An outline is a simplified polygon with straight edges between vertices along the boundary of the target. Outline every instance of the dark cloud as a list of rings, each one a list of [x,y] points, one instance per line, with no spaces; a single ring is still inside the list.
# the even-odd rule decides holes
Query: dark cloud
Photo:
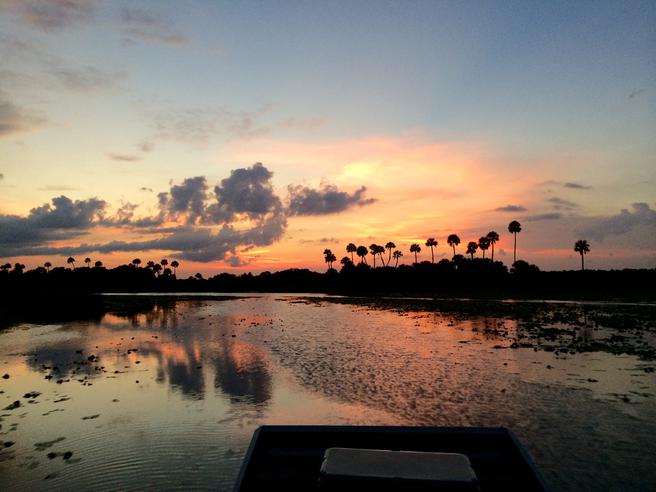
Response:
[[[282,213],[282,203],[274,191],[270,180],[273,174],[259,162],[248,168],[244,168],[233,170],[228,178],[223,179],[214,189],[216,203],[211,204],[206,211],[206,221],[212,223],[230,221],[238,215],[244,215],[250,219],[257,219],[266,213]]]
[[[527,210],[524,206],[518,205],[514,205],[510,204],[505,206],[496,208],[495,211],[500,212],[523,212]]]
[[[573,182],[567,182],[563,184],[564,187],[572,189],[584,190],[588,190],[592,188],[591,186]]]
[[[18,15],[24,22],[33,27],[48,31],[65,28],[91,19],[95,10],[95,6],[93,0],[6,0],[3,4],[3,8],[7,9]]]
[[[73,201],[69,198],[62,195],[43,205],[32,209],[26,218],[12,215],[0,215],[0,257],[13,256],[19,254],[30,254],[23,251],[52,240],[73,238],[82,235],[89,229],[100,223],[104,218],[106,206],[106,202],[95,198]]]
[[[137,161],[141,159],[140,157],[132,154],[126,154],[108,153],[107,156],[113,160],[124,162],[132,162]]]
[[[153,190],[154,189],[146,187],[142,187],[141,186],[140,191],[149,192],[151,192],[152,194]]]
[[[579,231],[582,236],[591,238],[600,241],[604,240],[607,236],[622,235],[632,232],[640,228],[646,228],[646,237],[651,237],[652,239],[656,237],[656,210],[652,209],[649,204],[641,202],[630,205],[632,210],[622,209],[620,213],[616,215],[607,217],[602,217],[594,219],[591,224],[587,225]]]
[[[591,186],[575,182],[564,182],[553,180],[549,180],[537,184],[540,186],[557,186],[566,188],[570,189],[581,190],[588,190],[593,188]]]
[[[343,211],[353,206],[362,206],[374,203],[377,200],[373,198],[365,198],[366,188],[363,186],[351,194],[343,191],[339,191],[337,187],[333,185],[325,185],[319,189],[314,189],[298,185],[294,186],[290,185],[288,188],[289,196],[289,214],[293,216],[316,215],[320,215],[336,213]]]
[[[152,11],[139,8],[127,7],[121,13],[121,20],[123,24],[123,30],[130,41],[139,40],[151,43],[177,47],[186,45],[190,43],[189,39],[181,33],[177,32],[171,21],[160,15]]]
[[[579,205],[573,202],[556,197],[552,197],[546,200],[552,205],[554,209],[559,210],[570,210],[575,209],[579,207]]]
[[[32,130],[45,122],[44,118],[7,100],[0,93],[0,137],[16,133],[24,132]]]
[[[339,239],[331,237],[323,237],[325,238],[314,239],[310,239],[300,240],[299,242],[302,244],[316,243],[323,244],[329,243],[330,244],[339,243],[340,241]]]
[[[187,224],[193,224],[201,220],[205,213],[207,194],[208,188],[205,177],[199,176],[185,179],[181,185],[175,185],[171,186],[170,191],[158,194],[160,210],[167,218],[174,219],[184,215]]]
[[[205,176],[187,178],[180,184],[171,184],[169,190],[158,194],[159,213],[151,217],[136,217],[137,204],[123,203],[113,215],[106,214],[106,203],[96,198],[74,201],[64,196],[52,199],[52,203],[32,209],[27,217],[0,215],[0,257],[54,254],[68,255],[93,252],[108,253],[116,251],[131,252],[154,250],[168,250],[175,257],[187,260],[204,262],[224,260],[232,264],[240,264],[239,253],[258,247],[267,246],[280,239],[287,230],[287,216],[305,214],[316,215],[341,211],[351,206],[371,203],[373,199],[364,199],[364,186],[351,194],[338,191],[334,186],[325,186],[319,190],[295,187],[297,201],[294,210],[285,208],[273,188],[272,181],[273,173],[259,162],[250,167],[235,169],[210,192]],[[78,238],[97,226],[126,227],[144,235],[147,239],[136,241],[113,241],[105,243],[86,243],[73,247],[61,247],[48,245],[52,240]],[[335,238],[322,238],[319,242],[336,242]],[[171,227],[168,221],[185,224]]]
[[[525,220],[531,222],[538,221],[542,221],[557,220],[562,218],[564,216],[560,213],[546,213],[542,214],[539,214],[525,217],[524,221]]]

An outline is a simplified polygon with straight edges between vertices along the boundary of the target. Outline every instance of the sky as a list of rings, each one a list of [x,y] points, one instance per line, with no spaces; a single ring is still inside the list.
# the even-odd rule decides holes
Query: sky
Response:
[[[178,259],[181,274],[277,270],[294,267],[324,270],[323,249],[330,248],[338,259],[346,255],[345,244],[394,243],[404,254],[401,263],[412,263],[411,243],[422,244],[421,260],[431,259],[426,238],[437,238],[436,260],[453,255],[445,237],[455,232],[462,240],[459,250],[492,230],[500,234],[496,258],[511,265],[513,241],[507,223],[519,220],[518,256],[547,270],[574,269],[581,263],[573,243],[584,238],[592,245],[585,264],[590,268],[656,268],[656,4],[652,1],[460,1],[295,1],[275,2],[31,0],[0,0],[0,262],[22,262],[30,268],[43,264],[64,265],[67,258],[100,260],[109,267],[139,259]]]

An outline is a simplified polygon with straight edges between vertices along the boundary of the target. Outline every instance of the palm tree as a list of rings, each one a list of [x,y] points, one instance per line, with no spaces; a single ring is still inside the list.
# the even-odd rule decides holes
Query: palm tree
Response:
[[[517,233],[521,232],[521,225],[518,221],[514,220],[513,221],[509,223],[508,230],[510,233],[514,234],[514,242],[513,259],[513,263],[517,262],[516,261],[516,243]]]
[[[499,240],[499,234],[495,231],[489,231],[486,237],[490,240],[489,241],[491,246],[491,257],[493,263],[494,261],[494,247],[495,243]]]
[[[344,256],[340,261],[343,267],[351,266],[353,265],[353,261],[347,256]]]
[[[434,263],[434,249],[438,244],[437,240],[433,238],[428,238],[425,244],[428,248],[429,246],[431,250],[431,263]]]
[[[351,254],[351,261],[354,262],[354,259],[353,255],[357,250],[357,246],[353,243],[348,243],[346,247],[346,251]]]
[[[356,255],[360,258],[360,262],[362,265],[363,261],[366,265],[367,263],[365,256],[366,257],[368,253],[368,249],[364,245],[363,247],[362,245],[357,247],[356,251]]]
[[[395,264],[395,268],[399,267],[398,266],[398,264],[399,258],[403,256],[403,254],[401,251],[397,250],[393,252],[393,256],[396,261]]]
[[[325,249],[323,253],[324,255],[324,260],[329,266],[329,270],[332,269],[332,264],[335,260],[336,262],[336,257],[332,252],[330,249]]]
[[[141,260],[138,258],[134,258],[131,263],[136,267],[139,267],[140,263],[141,265]]]
[[[370,253],[372,254],[373,258],[373,268],[376,268],[376,255],[379,254],[379,250],[380,246],[374,243],[369,246]]]
[[[87,266],[87,268],[90,268],[91,259],[88,257],[86,257],[84,261],[84,262]]]
[[[171,267],[173,267],[174,271],[174,275],[178,274],[177,273],[177,269],[179,266],[179,265],[178,261],[174,260],[171,263]]]
[[[154,264],[154,266],[152,268],[153,272],[159,277],[160,273],[161,272],[163,267],[159,264]]]
[[[383,255],[385,251],[385,247],[381,246],[382,245],[377,245],[376,249],[380,259],[381,263],[383,267],[385,266],[385,262],[383,256]]]
[[[482,252],[483,260],[485,257],[485,251],[490,248],[490,239],[486,236],[481,236],[478,241],[478,245]]]
[[[388,249],[388,259],[387,264],[388,266],[391,260],[392,252],[392,250],[397,247],[396,246],[393,242],[389,241],[391,242],[386,243],[385,248]]]
[[[146,268],[153,270],[155,264],[154,261],[150,260],[146,263]]]
[[[478,244],[476,242],[472,241],[468,243],[467,247],[466,254],[470,254],[472,260],[474,259],[474,255],[476,252],[478,248]]]
[[[447,243],[453,248],[454,258],[456,255],[455,247],[460,244],[461,241],[459,237],[455,234],[450,234],[447,239]]]
[[[581,257],[581,266],[582,272],[584,269],[584,255],[588,253],[590,250],[590,246],[587,240],[579,240],[575,242],[574,251],[580,253]]]
[[[164,267],[166,267],[168,264],[168,260],[166,259],[162,259],[160,262],[160,264]]]
[[[421,250],[421,249],[420,245],[415,243],[416,244],[412,244],[410,248],[410,252],[414,253],[415,257],[415,264],[419,263],[418,262],[417,255]]]
[[[47,272],[49,272],[49,270],[52,266],[52,264],[48,261],[44,263],[44,267],[45,267]]]
[[[96,261],[94,265],[95,265],[96,268],[101,268],[103,265],[102,261]]]
[[[69,264],[71,265],[73,270],[75,269],[75,261],[76,261],[73,257],[69,257],[67,260],[67,264]]]

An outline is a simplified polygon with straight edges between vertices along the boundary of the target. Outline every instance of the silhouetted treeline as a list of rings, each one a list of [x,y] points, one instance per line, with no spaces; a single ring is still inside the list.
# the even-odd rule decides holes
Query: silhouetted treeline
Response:
[[[526,297],[571,298],[581,299],[605,297],[647,299],[656,299],[656,269],[541,272],[537,266],[518,260],[510,271],[503,263],[486,259],[471,259],[457,256],[452,260],[442,260],[437,263],[424,262],[412,265],[373,268],[369,265],[346,263],[340,271],[329,269],[325,274],[305,269],[292,269],[255,275],[248,273],[237,275],[225,273],[205,279],[199,274],[180,280],[173,274],[161,275],[151,269],[134,265],[124,265],[111,269],[101,268],[55,268],[49,271],[42,268],[26,271],[20,268],[0,271],[0,303],[34,303],[34,309],[39,309],[46,300],[97,293],[172,292],[200,293],[205,292],[279,292],[381,295],[411,295],[479,297]]]

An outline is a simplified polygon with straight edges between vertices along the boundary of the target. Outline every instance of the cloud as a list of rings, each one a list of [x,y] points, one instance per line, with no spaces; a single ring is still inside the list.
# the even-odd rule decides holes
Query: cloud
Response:
[[[495,211],[500,212],[523,212],[527,210],[524,206],[520,205],[516,205],[508,204],[508,205],[496,208]]]
[[[4,174],[0,173],[0,180],[3,180],[4,178]]]
[[[148,192],[152,193],[154,189],[146,187],[142,187],[141,186],[140,191]]]
[[[587,185],[582,184],[573,182],[567,182],[563,184],[564,187],[572,189],[587,190],[592,189],[592,187]]]
[[[176,219],[182,215],[186,217],[186,224],[194,224],[204,217],[205,212],[207,193],[208,188],[205,177],[199,176],[185,179],[181,185],[173,185],[168,192],[158,193],[160,211],[169,219]]]
[[[588,190],[592,189],[592,186],[586,185],[581,183],[573,182],[564,182],[553,180],[549,180],[537,184],[540,186],[558,186],[570,189],[581,190]]]
[[[154,150],[154,144],[148,141],[144,141],[139,144],[139,149],[143,152],[145,153],[150,152]]]
[[[324,244],[328,244],[326,243],[333,244],[338,243],[341,241],[339,239],[332,237],[322,237],[324,238],[314,239],[301,239],[298,243],[305,244],[315,243]]]
[[[205,143],[214,138],[232,139],[237,138],[250,138],[268,133],[268,129],[258,125],[257,118],[267,110],[265,109],[252,112],[234,111],[222,107],[210,108],[204,107],[200,108],[174,109],[161,112],[155,115],[153,125],[158,137],[185,142],[198,143]]]
[[[529,216],[527,216],[524,220],[531,222],[538,221],[547,221],[561,219],[563,215],[560,213],[543,213],[545,214],[540,214]]]
[[[328,185],[318,190],[300,187],[294,187],[303,196],[293,210],[285,207],[272,186],[273,173],[259,162],[252,166],[233,170],[210,191],[205,176],[198,176],[185,179],[179,184],[171,184],[169,190],[158,194],[158,214],[151,217],[136,217],[137,204],[123,203],[113,215],[107,215],[107,203],[97,198],[73,201],[64,195],[53,199],[51,203],[32,209],[27,217],[0,215],[0,257],[57,254],[68,255],[93,252],[101,253],[158,250],[172,251],[172,257],[201,262],[224,260],[231,264],[242,262],[238,253],[269,245],[281,238],[287,230],[288,215],[333,213],[352,206],[371,203],[372,199],[364,199],[364,186],[351,194],[339,191],[333,186]],[[48,243],[55,240],[68,240],[77,238],[100,226],[127,228],[142,235],[142,239],[133,241],[113,241],[102,243],[86,243],[75,246],[60,246]],[[321,242],[335,242],[335,238],[322,238]],[[317,194],[321,200],[315,204]]]
[[[592,223],[582,228],[579,232],[582,236],[591,238],[595,240],[602,241],[608,236],[623,235],[643,227],[648,229],[646,237],[656,238],[656,210],[652,209],[648,203],[641,202],[630,205],[632,210],[622,209],[619,214],[607,217],[600,217],[593,220]]]
[[[571,210],[579,207],[579,205],[573,202],[556,197],[552,197],[546,200],[552,204],[554,209],[559,210]]]
[[[94,2],[90,0],[8,0],[3,3],[3,7],[8,9],[18,16],[27,24],[33,27],[48,31],[60,29],[84,22],[92,18],[95,10]]]
[[[38,191],[55,191],[59,192],[64,191],[74,191],[79,189],[77,188],[66,185],[48,185],[41,187],[37,188]]]
[[[365,206],[373,203],[377,200],[373,198],[365,198],[366,188],[363,186],[351,194],[343,191],[339,191],[337,187],[333,185],[325,185],[319,189],[313,189],[308,187],[288,185],[289,199],[289,214],[293,216],[322,215],[341,212],[353,206]]]
[[[54,67],[51,72],[52,76],[67,89],[79,91],[103,90],[115,87],[120,81],[126,78],[126,72],[108,72],[92,66],[85,66],[78,68],[71,68],[62,66],[60,67]]]
[[[130,40],[138,40],[167,46],[178,47],[186,45],[190,43],[189,39],[181,33],[177,32],[171,22],[163,17],[145,9],[127,7],[121,13],[121,20],[123,24],[123,30]]]
[[[44,118],[30,111],[16,105],[10,101],[4,99],[0,93],[0,137],[12,134],[30,131],[34,129],[45,122]]]
[[[74,201],[63,195],[52,199],[51,203],[47,203],[39,207],[33,208],[25,218],[13,215],[0,215],[0,257],[24,254],[24,250],[53,240],[77,237],[101,222],[104,218],[106,202],[96,198]]]
[[[113,160],[125,162],[132,162],[137,161],[141,159],[140,157],[132,154],[126,154],[108,153],[107,156]]]

